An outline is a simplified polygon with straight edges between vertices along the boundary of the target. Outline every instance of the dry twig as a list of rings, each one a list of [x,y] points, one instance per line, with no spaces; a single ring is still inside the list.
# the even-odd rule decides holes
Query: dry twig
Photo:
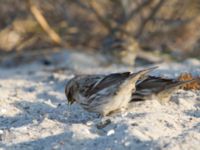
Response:
[[[39,9],[34,3],[32,0],[27,1],[29,2],[29,4],[30,10],[33,15],[43,30],[48,34],[50,38],[55,44],[60,45],[64,45],[64,43],[62,39],[50,26],[45,18],[42,14],[42,13]]]
[[[138,32],[137,32],[135,37],[137,38],[142,34],[144,29],[145,29],[146,24],[151,20],[153,19],[153,18],[160,9],[163,4],[165,1],[164,0],[160,0],[156,5],[151,11],[147,17],[143,20],[138,30]]]

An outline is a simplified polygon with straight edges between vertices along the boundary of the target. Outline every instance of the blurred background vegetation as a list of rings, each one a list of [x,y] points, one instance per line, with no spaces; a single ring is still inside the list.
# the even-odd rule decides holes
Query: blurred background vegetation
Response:
[[[200,24],[200,0],[194,0],[126,0],[102,0],[100,1],[90,0],[18,0],[0,0],[0,52],[1,58],[11,54],[21,55],[27,52],[41,53],[44,49],[48,49],[52,51],[68,48],[75,51],[76,50],[93,51],[102,54],[110,59],[118,61],[127,64],[132,64],[133,60],[137,57],[153,62],[162,59],[182,60],[188,57],[194,57],[200,59],[200,32],[199,28]],[[158,60],[153,56],[159,56]]]

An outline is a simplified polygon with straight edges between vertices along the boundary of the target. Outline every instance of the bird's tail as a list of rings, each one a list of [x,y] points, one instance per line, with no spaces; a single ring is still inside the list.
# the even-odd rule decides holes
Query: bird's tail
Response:
[[[198,79],[191,79],[193,80],[180,81],[177,83],[172,84],[166,87],[164,87],[166,88],[159,93],[165,94],[164,93],[168,94],[167,93],[171,94],[172,93],[178,89],[182,86],[189,83],[196,81]]]
[[[146,89],[141,90],[137,91],[137,90],[132,94],[132,98],[130,102],[143,101],[147,100],[148,97],[149,99],[149,96],[153,95],[157,95],[157,97],[161,99],[162,101],[163,97],[167,97],[171,96],[173,92],[174,92],[182,86],[184,85],[192,82],[197,80],[199,79],[191,79],[193,80],[181,81],[177,82],[172,84],[165,87],[161,90],[157,92],[153,93],[152,92],[151,94],[152,90]]]

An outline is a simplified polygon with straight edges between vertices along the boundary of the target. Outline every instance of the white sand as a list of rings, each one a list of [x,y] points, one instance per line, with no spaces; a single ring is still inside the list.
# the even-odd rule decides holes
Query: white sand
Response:
[[[49,66],[44,66],[39,60],[37,61],[9,69],[0,67],[0,149],[4,149],[27,150],[32,149],[36,150],[45,149],[58,149],[69,150],[73,149],[98,150],[96,149],[109,150],[138,149],[145,150],[150,149],[187,150],[196,150],[200,149],[200,91],[186,91],[180,90],[173,95],[171,102],[165,105],[161,105],[156,101],[149,101],[136,103],[132,105],[130,111],[125,113],[119,114],[101,119],[94,114],[86,112],[75,104],[70,107],[67,105],[64,93],[64,87],[66,83],[74,74],[81,73],[101,73],[114,72],[126,70],[130,70],[130,68],[116,66],[104,67],[100,66],[97,58],[89,57],[84,54],[76,53],[59,53],[49,58],[53,64]],[[181,63],[165,63],[159,64],[159,69],[151,74],[158,75],[164,75],[168,77],[176,77],[181,72],[189,71],[196,75],[200,75],[200,61],[192,59]],[[97,125],[107,120],[111,119],[111,123],[101,129],[97,129]],[[66,67],[63,72],[56,72],[52,69]]]

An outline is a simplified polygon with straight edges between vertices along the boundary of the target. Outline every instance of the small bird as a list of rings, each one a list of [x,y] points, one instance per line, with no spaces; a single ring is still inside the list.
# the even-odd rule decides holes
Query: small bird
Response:
[[[138,79],[143,77],[151,71],[157,68],[158,67],[153,67],[151,68],[145,69],[135,73],[126,72],[122,73],[115,73],[107,75],[83,75],[77,76],[71,79],[67,84],[65,88],[65,93],[68,100],[69,104],[76,102],[86,110],[90,112],[94,112],[98,113],[103,116],[105,116],[122,109],[127,107],[128,104],[131,99],[132,92],[136,91],[135,90],[135,85]]]
[[[179,81],[174,79],[170,79],[159,77],[149,76],[145,78],[147,79],[138,80],[138,81],[136,84],[136,91],[132,93],[132,98],[130,102],[140,101],[149,100],[158,100],[161,104],[165,103],[169,101],[173,93],[175,92],[182,86],[189,83],[194,82],[195,79],[184,81]]]

